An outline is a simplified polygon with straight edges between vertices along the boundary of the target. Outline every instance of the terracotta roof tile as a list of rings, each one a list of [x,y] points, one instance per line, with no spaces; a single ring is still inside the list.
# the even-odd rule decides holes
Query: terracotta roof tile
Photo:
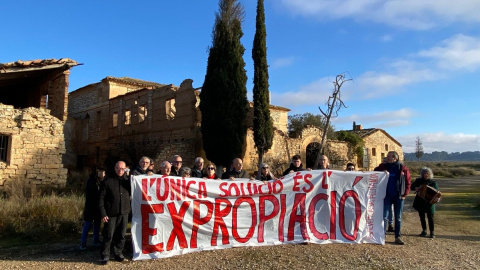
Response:
[[[0,68],[3,69],[12,68],[33,67],[40,67],[52,65],[67,64],[65,65],[74,66],[79,65],[78,62],[68,58],[62,58],[60,59],[44,59],[30,60],[22,61],[24,60],[19,60],[15,62],[4,63],[0,63]]]

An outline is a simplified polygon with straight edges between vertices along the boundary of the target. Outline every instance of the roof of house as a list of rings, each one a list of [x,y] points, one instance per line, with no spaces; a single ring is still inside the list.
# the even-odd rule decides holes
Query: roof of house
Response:
[[[354,133],[358,135],[362,138],[367,137],[373,134],[378,131],[382,132],[388,137],[400,146],[402,146],[402,144],[400,143],[386,132],[385,130],[376,128],[371,128],[369,129],[351,130],[345,130],[345,131]]]
[[[270,104],[269,107],[271,109],[273,109],[285,111],[292,111],[289,108],[273,105]],[[250,101],[249,102],[250,107],[252,107],[253,109],[254,103]]]
[[[117,77],[107,76],[105,79],[109,81],[112,81],[127,84],[140,86],[147,87],[162,87],[168,85],[166,84],[162,84],[154,82],[146,81],[138,79],[136,79],[128,77]]]
[[[66,65],[72,67],[78,65],[82,65],[77,62],[71,59],[67,58],[63,58],[59,59],[45,59],[29,60],[25,61],[19,60],[15,62],[4,63],[0,63],[0,73],[14,72],[18,70],[24,70],[30,68],[35,69],[47,67],[48,68],[54,68]]]
[[[27,79],[33,80],[43,78],[53,72],[62,72],[80,64],[72,59],[64,58],[59,59],[43,59],[31,60],[25,61],[19,60],[15,62],[4,63],[0,63],[0,87],[5,86],[17,84],[19,81],[23,81]]]

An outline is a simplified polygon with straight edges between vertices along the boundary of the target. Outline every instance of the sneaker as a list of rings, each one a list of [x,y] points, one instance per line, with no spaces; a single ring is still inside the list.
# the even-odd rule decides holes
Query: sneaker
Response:
[[[396,237],[395,239],[395,243],[399,245],[404,245],[405,244],[400,237]]]
[[[426,237],[427,236],[427,232],[425,230],[421,232],[422,233],[418,235],[421,237]]]
[[[387,231],[388,232],[394,232],[394,228],[393,225],[389,225]]]
[[[126,258],[122,255],[118,255],[120,256],[115,256],[115,260],[118,262],[123,262],[125,259]]]
[[[431,232],[429,238],[435,238],[433,231],[432,234]]]
[[[94,242],[92,245],[92,246],[97,247],[99,247],[103,244],[101,242],[97,241],[98,242]]]
[[[103,265],[107,265],[109,261],[109,258],[103,258],[100,260],[100,264]]]
[[[83,243],[79,246],[79,250],[83,250],[82,251],[87,249],[86,245],[87,244]]]

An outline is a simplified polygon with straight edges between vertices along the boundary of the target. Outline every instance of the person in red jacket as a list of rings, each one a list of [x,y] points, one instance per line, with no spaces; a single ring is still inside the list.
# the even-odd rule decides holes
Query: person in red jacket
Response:
[[[410,191],[411,179],[410,173],[407,167],[399,162],[399,157],[398,153],[394,151],[390,151],[387,155],[387,163],[383,163],[374,169],[376,171],[387,171],[389,175],[384,203],[384,227],[388,222],[388,217],[393,205],[394,210],[395,228],[395,243],[403,246],[404,242],[401,238],[401,220],[405,198]]]

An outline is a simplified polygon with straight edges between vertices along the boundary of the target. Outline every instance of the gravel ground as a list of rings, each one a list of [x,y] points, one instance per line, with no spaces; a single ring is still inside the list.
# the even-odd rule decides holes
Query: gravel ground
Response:
[[[452,222],[440,222],[436,224],[436,239],[417,237],[421,230],[418,214],[411,207],[413,195],[408,196],[405,206],[402,228],[403,238],[406,244],[402,246],[394,244],[394,236],[388,233],[385,245],[363,244],[359,245],[349,244],[329,244],[287,245],[260,247],[245,247],[220,250],[199,252],[163,259],[136,261],[130,261],[132,252],[130,241],[124,254],[129,260],[120,263],[112,260],[107,266],[99,266],[99,248],[89,248],[85,251],[78,250],[78,243],[66,242],[59,242],[47,244],[38,244],[25,247],[5,248],[0,248],[0,269],[90,269],[94,267],[102,267],[106,269],[129,269],[133,268],[152,269],[315,269],[320,267],[330,269],[439,269],[480,269],[480,217],[472,217],[474,219],[460,224],[473,224],[473,228],[460,228],[444,225]],[[468,180],[467,185],[480,185],[480,175]],[[440,180],[439,185],[446,187],[447,181]],[[459,184],[458,180],[453,180],[451,185]],[[436,216],[442,215],[440,208]]]

